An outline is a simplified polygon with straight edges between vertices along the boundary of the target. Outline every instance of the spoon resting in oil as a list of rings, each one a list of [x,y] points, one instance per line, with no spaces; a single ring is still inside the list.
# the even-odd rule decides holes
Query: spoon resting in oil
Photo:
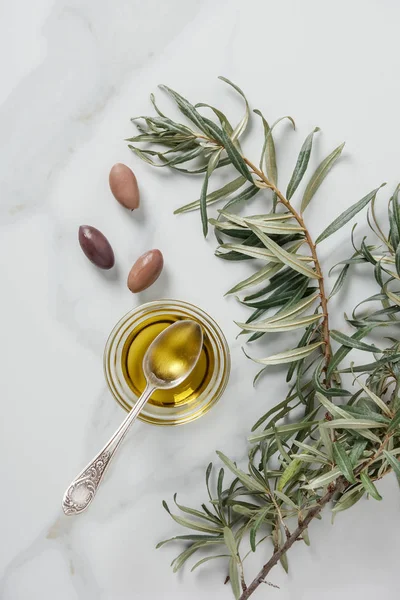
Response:
[[[105,472],[110,462],[131,426],[150,397],[156,389],[170,389],[182,383],[190,374],[198,361],[203,343],[203,334],[201,326],[193,320],[181,320],[171,325],[158,335],[149,346],[143,359],[143,370],[146,380],[146,387],[142,394],[121,425],[106,445],[69,485],[64,495],[62,505],[65,515],[74,515],[83,512],[92,501],[103,478]]]

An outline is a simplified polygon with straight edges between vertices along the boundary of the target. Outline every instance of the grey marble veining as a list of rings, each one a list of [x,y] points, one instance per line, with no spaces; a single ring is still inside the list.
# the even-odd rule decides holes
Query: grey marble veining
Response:
[[[224,585],[225,569],[219,560],[192,574],[187,569],[175,576],[168,565],[179,548],[154,549],[157,542],[178,532],[160,505],[177,491],[187,505],[204,498],[203,472],[219,448],[240,462],[246,455],[246,437],[256,418],[285,392],[275,372],[254,390],[251,381],[258,368],[244,359],[233,320],[247,313],[233,300],[222,296],[248,270],[248,265],[234,266],[213,258],[213,239],[203,242],[197,213],[174,218],[171,210],[198,196],[200,183],[145,166],[129,153],[123,140],[134,132],[129,118],[150,111],[149,94],[160,83],[168,83],[193,100],[214,103],[240,116],[240,102],[215,76],[223,73],[243,87],[254,108],[261,108],[270,118],[292,113],[298,125],[297,134],[284,127],[277,133],[282,180],[289,175],[300,142],[315,124],[324,129],[315,144],[315,162],[346,138],[346,153],[309,218],[312,231],[316,233],[346,207],[385,179],[392,187],[399,177],[398,158],[399,123],[396,118],[399,93],[398,4],[390,0],[327,4],[316,1],[228,0],[110,1],[71,0],[21,0],[1,6],[0,47],[4,63],[0,88],[0,163],[1,365],[0,396],[1,492],[0,596],[1,600],[98,600],[231,598],[230,588]],[[124,416],[108,391],[102,374],[102,354],[107,335],[117,320],[134,305],[162,297],[175,297],[201,305],[220,323],[230,343],[234,368],[230,384],[221,402],[204,418],[186,427],[161,429],[137,423],[89,512],[74,520],[62,516],[60,505],[65,486],[108,438]],[[285,600],[390,597],[397,593],[399,498],[395,481],[389,478],[380,485],[385,498],[382,503],[362,502],[358,511],[344,513],[331,528],[328,515],[310,529],[312,548],[293,548],[288,578],[277,568],[270,577],[282,590],[261,589],[254,598],[277,594]],[[116,252],[117,268],[111,273],[98,272],[82,255],[77,242],[78,225],[91,224],[105,232]],[[128,163],[136,172],[143,197],[140,212],[129,214],[113,200],[108,188],[108,170],[117,161]],[[152,288],[134,297],[126,287],[126,275],[138,254],[158,246],[167,260],[164,274]],[[346,254],[348,230],[321,250],[327,265]],[[261,143],[254,123],[248,152],[257,159]],[[349,309],[361,292],[355,289],[344,298]],[[248,575],[255,573],[261,556],[249,560]],[[342,305],[333,322],[340,326]]]

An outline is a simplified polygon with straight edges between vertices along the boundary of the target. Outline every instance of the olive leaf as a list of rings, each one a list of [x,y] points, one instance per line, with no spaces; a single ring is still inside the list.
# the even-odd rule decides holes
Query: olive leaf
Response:
[[[378,353],[382,352],[380,349],[373,345],[367,344],[340,332],[336,330],[331,330],[330,333],[332,339],[345,346],[350,348],[354,348],[365,351],[370,352]]]
[[[383,184],[368,194],[359,201],[347,209],[328,226],[317,238],[315,242],[317,244],[324,240],[338,230],[349,221],[361,210],[371,202],[375,197],[378,191],[386,184],[384,182]]]
[[[203,230],[203,234],[206,238],[208,231],[207,201],[207,195],[208,185],[209,179],[212,173],[215,169],[218,163],[222,150],[220,149],[215,152],[211,157],[208,165],[202,188],[200,198],[200,213],[202,222]]]
[[[360,484],[345,493],[336,503],[332,510],[333,514],[350,508],[356,504],[364,495],[365,492],[362,484]]]
[[[239,578],[237,566],[237,563],[232,556],[229,561],[229,577],[231,585],[235,600],[239,599],[241,594],[240,589]]]
[[[333,443],[333,456],[337,465],[341,472],[346,478],[350,483],[357,483],[354,475],[352,463],[347,453],[342,444],[338,441]]]
[[[249,357],[255,362],[266,365],[278,365],[300,360],[308,356],[313,352],[319,347],[323,345],[323,341],[319,341],[302,348],[296,348],[264,358],[260,359],[254,358]]]
[[[393,456],[388,452],[385,450],[383,450],[383,453],[387,461],[393,470],[400,484],[400,461]]]
[[[249,119],[250,114],[248,102],[242,90],[236,85],[228,79],[222,76],[219,76],[219,80],[220,79],[232,87],[241,95],[245,102],[245,114],[241,120],[235,128],[230,134],[233,143],[234,142],[239,139],[246,129]]]
[[[270,126],[259,110],[255,108],[254,113],[260,116],[262,120],[264,129],[264,142],[261,154],[260,163],[260,169],[266,168],[265,169],[269,180],[272,184],[277,185],[278,175],[277,171],[276,156],[275,146]]]
[[[206,201],[207,205],[212,204],[226,197],[236,191],[244,185],[245,179],[242,175],[225,185],[221,188],[211,193],[206,196]],[[173,214],[178,214],[190,211],[197,210],[200,206],[200,199],[183,206],[175,210]]]
[[[286,194],[287,199],[290,200],[295,192],[303,177],[307,169],[312,149],[313,139],[315,133],[321,130],[317,126],[307,137],[304,142],[302,146],[297,160],[296,165],[291,178],[287,187]]]
[[[311,278],[317,278],[319,277],[315,270],[309,268],[304,265],[304,260],[294,254],[289,252],[280,246],[264,233],[256,226],[250,224],[249,227],[263,243],[276,257],[279,261],[296,271]]]
[[[360,474],[360,478],[365,490],[370,496],[379,501],[382,500],[382,496],[379,493],[376,487],[371,479],[367,474],[363,472]]]
[[[307,186],[302,199],[301,206],[301,212],[304,212],[316,192],[331,169],[340,156],[345,144],[343,143],[334,150],[333,150],[331,154],[322,161],[315,172],[312,176]]]

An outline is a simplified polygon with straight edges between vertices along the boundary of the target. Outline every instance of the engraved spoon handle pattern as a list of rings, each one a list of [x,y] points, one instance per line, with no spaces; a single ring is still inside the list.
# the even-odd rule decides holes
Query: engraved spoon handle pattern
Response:
[[[68,487],[64,495],[62,505],[63,510],[66,515],[75,515],[84,511],[89,505],[93,499],[103,478],[104,474],[116,451],[133,423],[155,389],[154,386],[147,385],[144,391],[119,428],[103,448],[96,456],[79,474],[71,483]]]

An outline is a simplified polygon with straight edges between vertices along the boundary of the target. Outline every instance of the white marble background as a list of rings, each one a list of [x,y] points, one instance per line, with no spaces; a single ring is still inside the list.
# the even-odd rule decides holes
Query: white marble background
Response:
[[[179,549],[171,546],[155,551],[156,542],[178,532],[160,505],[177,490],[186,505],[204,498],[203,471],[218,447],[239,461],[246,455],[246,435],[255,419],[285,392],[275,374],[253,391],[251,381],[257,367],[244,359],[232,320],[242,314],[238,304],[221,296],[248,267],[239,268],[213,258],[213,241],[203,242],[197,214],[173,218],[172,209],[196,197],[200,183],[148,168],[129,153],[122,139],[132,133],[129,117],[149,111],[148,93],[163,81],[191,98],[224,106],[236,116],[242,111],[237,98],[215,77],[222,73],[242,86],[254,106],[262,109],[271,119],[291,113],[299,123],[296,135],[283,125],[278,135],[283,172],[288,173],[296,154],[295,135],[298,146],[312,127],[318,124],[324,131],[315,144],[317,161],[345,138],[347,145],[343,158],[308,214],[315,234],[346,206],[386,179],[391,187],[399,180],[399,4],[394,0],[280,1],[196,0],[96,0],[3,0],[0,4],[0,44],[2,61],[0,91],[1,197],[0,213],[1,313],[1,398],[0,593],[1,600],[130,600],[231,598],[230,588],[222,586],[226,571],[217,561],[191,575],[188,568],[174,576],[168,565]],[[166,296],[192,301],[209,311],[221,324],[232,347],[233,372],[229,388],[219,405],[205,418],[183,428],[161,429],[137,423],[90,512],[76,520],[63,517],[59,505],[67,483],[108,437],[124,415],[111,398],[102,375],[102,353],[107,334],[119,317],[137,303]],[[282,590],[264,587],[254,596],[286,599],[389,598],[398,593],[399,495],[395,481],[389,477],[380,487],[385,496],[383,503],[362,502],[357,510],[342,514],[331,527],[329,515],[311,528],[312,548],[297,547],[292,551],[288,578],[277,567],[271,578]],[[76,229],[84,222],[104,230],[115,249],[118,267],[110,274],[96,271],[79,251]],[[167,269],[156,285],[138,297],[132,296],[125,286],[126,273],[137,256],[153,246],[163,249]],[[141,211],[130,215],[111,199],[107,182],[109,168],[117,161],[128,163],[137,173],[142,192]],[[336,240],[323,248],[327,266],[350,251]],[[367,291],[361,278],[354,278],[352,293],[341,297],[347,308]],[[251,139],[248,153],[257,158],[259,140]],[[257,564],[248,564],[249,580]],[[348,227],[340,239],[348,241]]]

